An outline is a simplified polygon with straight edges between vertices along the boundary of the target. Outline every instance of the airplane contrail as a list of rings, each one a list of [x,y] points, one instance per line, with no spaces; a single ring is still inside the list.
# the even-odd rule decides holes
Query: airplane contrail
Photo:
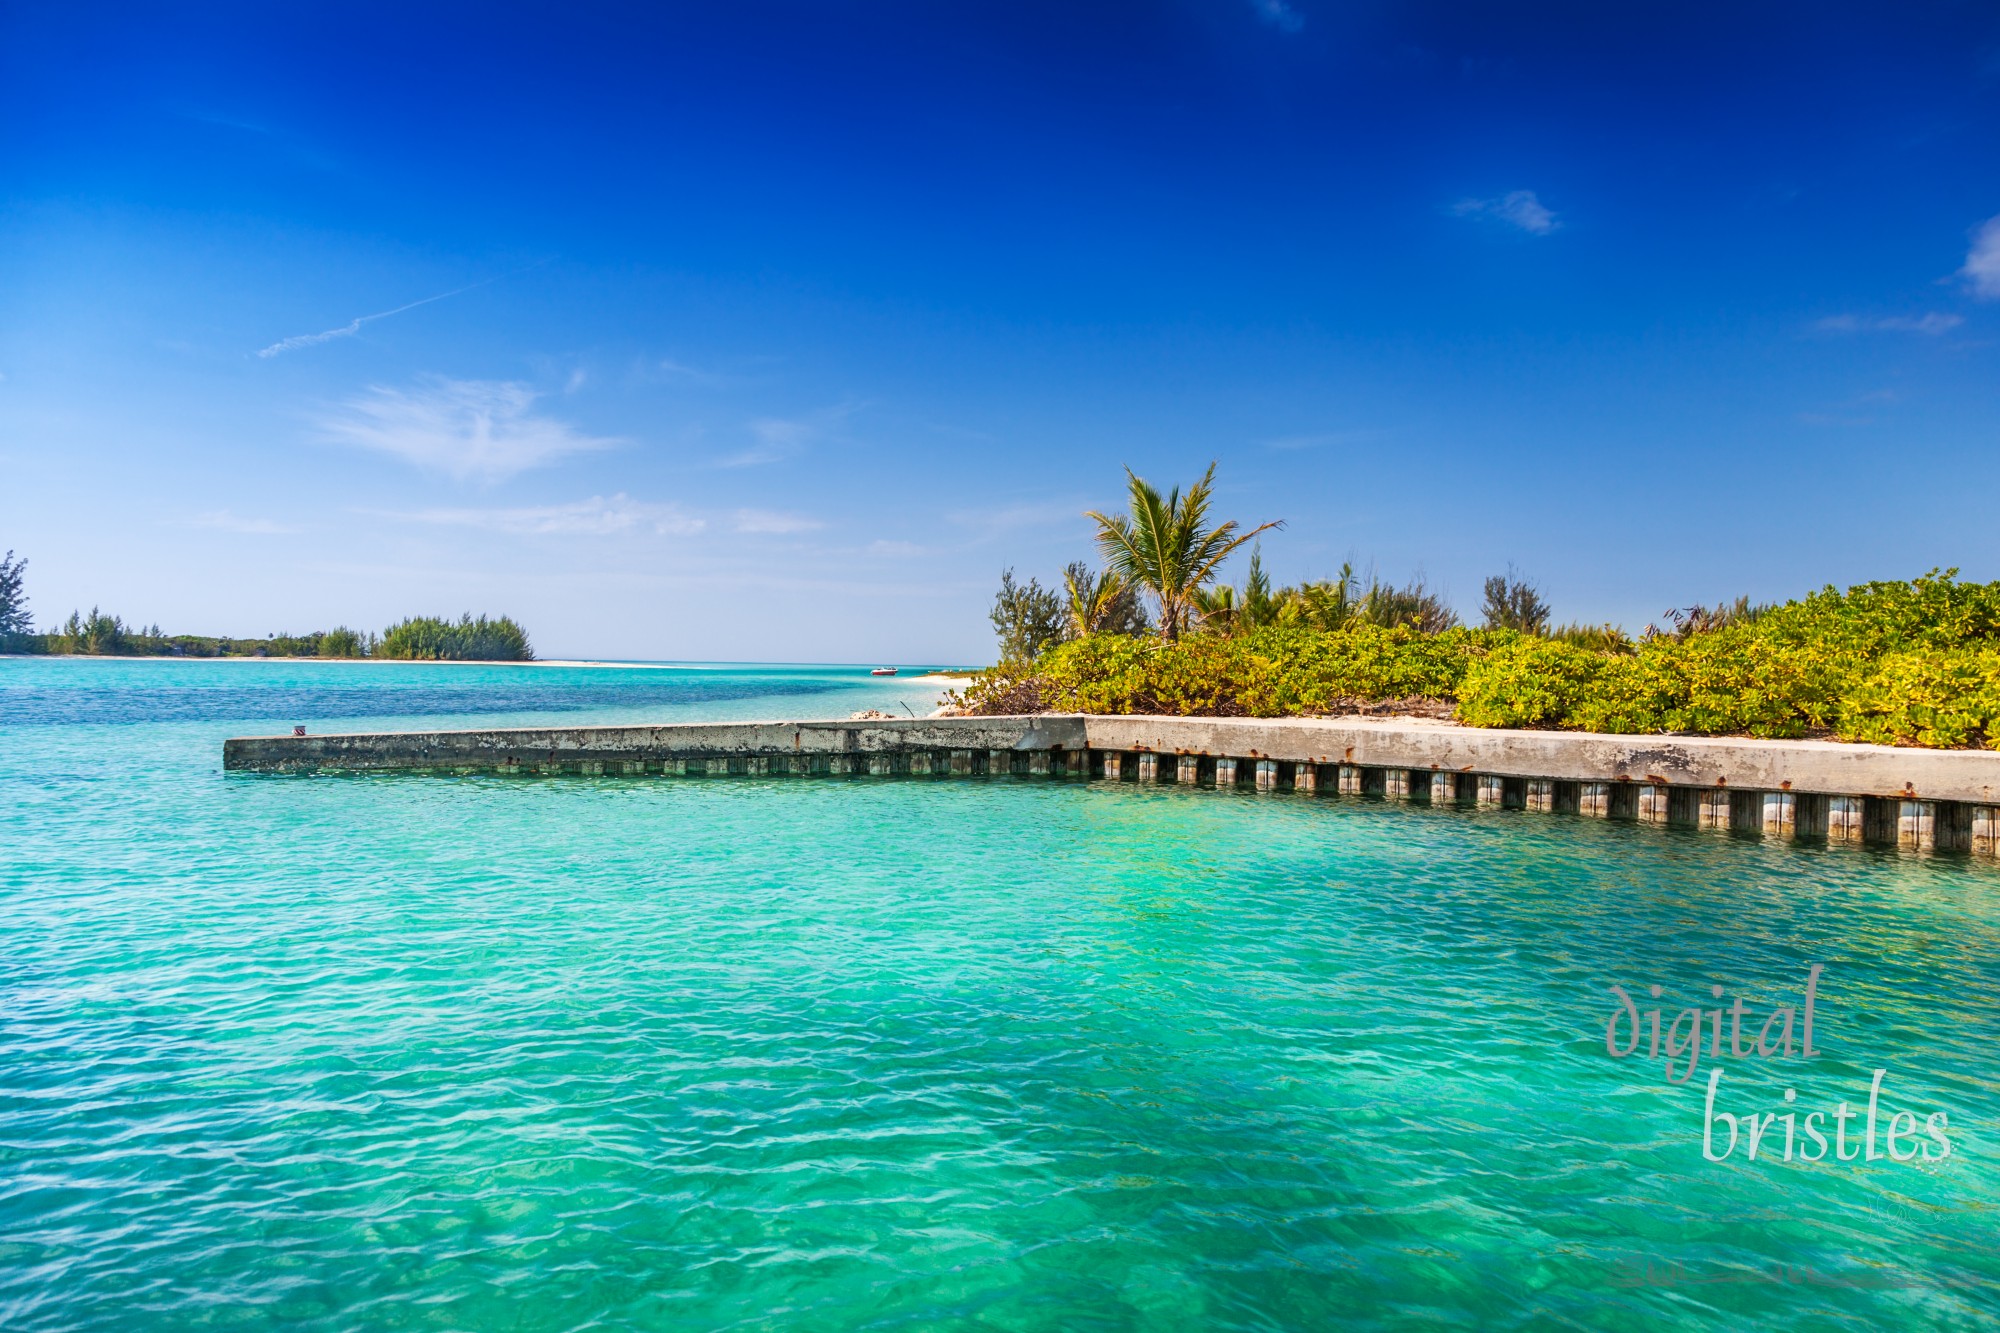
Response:
[[[348,324],[331,330],[286,338],[258,351],[256,355],[261,358],[270,358],[287,351],[315,345],[358,334],[363,324],[391,316],[483,286],[498,279],[490,278],[473,284],[412,302],[393,309],[357,317]]]

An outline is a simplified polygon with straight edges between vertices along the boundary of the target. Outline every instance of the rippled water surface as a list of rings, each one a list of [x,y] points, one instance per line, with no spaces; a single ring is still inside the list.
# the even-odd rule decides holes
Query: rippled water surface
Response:
[[[9,1329],[1041,1329],[1990,1327],[2000,1312],[1994,1079],[2000,871],[1959,860],[1815,849],[1550,816],[1028,779],[294,778],[220,773],[222,737],[281,728],[813,716],[932,703],[923,686],[831,669],[632,670],[0,659],[0,1326]],[[1796,1004],[1817,961],[1816,1060],[1745,1057],[1703,1051],[1693,1078],[1670,1084],[1659,1060],[1606,1054],[1613,983],[1648,1007]],[[1950,1157],[1785,1163],[1778,1121],[1757,1158],[1703,1159],[1709,1070],[1729,1113],[1865,1110],[1873,1070],[1886,1070],[1878,1111],[1944,1112]]]

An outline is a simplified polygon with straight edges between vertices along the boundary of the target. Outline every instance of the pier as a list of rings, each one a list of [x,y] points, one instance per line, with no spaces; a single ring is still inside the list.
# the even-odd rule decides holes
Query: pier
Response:
[[[530,775],[723,777],[728,776],[1025,777],[1177,784],[1211,790],[1340,798],[1366,797],[1469,809],[1506,808],[1791,839],[1874,844],[2000,858],[2000,752],[1935,750],[1824,742],[1485,729],[1397,719],[1256,719],[1045,715],[1035,716],[575,727],[235,738],[224,743],[227,770],[286,773],[404,771]]]

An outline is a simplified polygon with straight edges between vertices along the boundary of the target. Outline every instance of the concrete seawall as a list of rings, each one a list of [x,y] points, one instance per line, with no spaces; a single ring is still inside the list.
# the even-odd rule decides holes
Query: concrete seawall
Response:
[[[1080,769],[1087,742],[1082,720],[1071,716],[899,720],[706,723],[663,726],[608,726],[239,738],[224,742],[224,769],[264,771],[478,770],[529,773],[631,774],[931,772],[930,757],[942,753],[946,773],[954,751],[982,756],[967,772],[985,772],[993,754],[1021,755],[1022,772],[1070,757],[1069,769]]]
[[[1932,799],[2000,803],[2000,752],[1931,750],[1812,741],[1763,741],[1743,738],[1626,736],[1587,733],[1473,728],[1449,724],[1367,719],[1228,719],[1090,716],[1083,721],[1093,749],[1232,755],[1324,764],[1337,763],[1575,781],[1642,782],[1692,786],[1885,796],[1920,795]]]
[[[1927,750],[1817,742],[1475,729],[1446,724],[1374,719],[1237,719],[1049,715],[1045,716],[624,726],[239,738],[225,742],[225,769],[277,772],[406,770],[597,775],[1038,775],[1136,781],[1506,807],[1714,829],[2000,855],[2000,752]]]

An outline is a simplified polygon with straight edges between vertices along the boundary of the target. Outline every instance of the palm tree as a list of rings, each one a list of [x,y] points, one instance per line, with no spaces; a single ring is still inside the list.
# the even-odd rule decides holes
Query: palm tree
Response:
[[[1283,526],[1281,521],[1269,522],[1241,535],[1234,520],[1212,527],[1207,524],[1215,466],[1212,462],[1201,479],[1184,494],[1177,487],[1165,497],[1127,468],[1131,513],[1111,518],[1091,510],[1085,514],[1099,524],[1098,545],[1110,570],[1151,593],[1158,602],[1160,635],[1170,641],[1178,638],[1189,616],[1196,592],[1213,580],[1220,564],[1234,551],[1264,531]]]
[[[1194,618],[1204,630],[1228,636],[1244,625],[1243,606],[1233,585],[1220,584],[1216,586],[1196,589],[1191,597],[1190,608]]]
[[[1282,626],[1330,631],[1344,629],[1360,615],[1358,584],[1351,563],[1345,563],[1335,579],[1304,582],[1298,586],[1279,589],[1273,596],[1275,622]]]
[[[1139,607],[1131,584],[1113,570],[1093,571],[1085,562],[1077,561],[1066,567],[1064,577],[1067,600],[1068,636],[1074,639],[1102,633],[1120,634],[1141,632],[1145,627],[1143,611]]]

